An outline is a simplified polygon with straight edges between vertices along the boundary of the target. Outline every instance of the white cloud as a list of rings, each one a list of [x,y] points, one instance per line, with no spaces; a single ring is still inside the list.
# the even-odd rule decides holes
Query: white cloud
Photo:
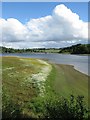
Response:
[[[79,16],[75,13],[74,13],[68,8],[65,5],[61,4],[62,5],[57,5],[53,11],[51,15],[36,19],[32,19],[25,24],[23,24],[19,21],[16,19],[12,18],[6,19],[8,20],[2,19],[0,19],[0,32],[2,29],[3,37],[2,35],[3,44],[4,46],[11,47],[23,48],[28,47],[61,47],[62,44],[64,47],[64,43],[68,45],[69,42],[71,44],[80,42],[80,39],[82,43],[83,42],[87,41],[88,37],[88,23],[81,20],[80,20]]]
[[[15,42],[17,41],[18,42],[22,40],[24,40],[24,39],[28,33],[28,31],[26,27],[26,26],[21,23],[16,19],[12,18],[10,18],[6,20],[2,19],[0,19],[0,28],[2,28],[3,38],[2,36],[3,41],[8,42],[8,41]]]

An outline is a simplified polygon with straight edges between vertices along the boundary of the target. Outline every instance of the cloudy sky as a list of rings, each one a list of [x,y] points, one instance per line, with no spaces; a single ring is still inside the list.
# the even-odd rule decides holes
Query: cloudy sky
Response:
[[[3,3],[2,6],[2,18],[0,18],[0,30],[1,32],[2,30],[2,35],[1,34],[0,37],[3,36],[0,39],[2,39],[3,46],[17,48],[40,48],[44,47],[48,48],[53,47],[62,47],[69,46],[73,44],[82,43],[87,43],[88,41],[88,3],[58,3],[60,2],[54,3],[55,2],[51,3],[35,3],[22,3],[24,2],[16,3],[11,3],[7,2],[9,3]]]
[[[27,2],[25,1],[30,2],[54,2],[52,1],[57,2],[55,1],[60,2],[89,2],[89,0],[3,0],[1,1],[10,2],[17,2],[15,1],[20,2]]]

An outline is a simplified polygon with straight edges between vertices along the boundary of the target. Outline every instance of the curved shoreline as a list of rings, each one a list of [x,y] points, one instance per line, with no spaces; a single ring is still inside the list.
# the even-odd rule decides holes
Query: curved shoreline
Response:
[[[74,69],[79,72],[85,75],[90,76],[87,72],[85,72],[78,68],[74,65],[70,64],[68,64],[56,63],[49,60],[50,63],[54,64],[65,65],[72,66],[73,68]]]
[[[8,55],[4,55],[1,57],[5,56],[10,57],[15,57],[28,58],[35,58],[45,60],[47,60],[52,63],[56,64],[69,65],[74,66],[74,69],[82,73],[83,74],[87,75],[90,76],[90,75],[88,75],[88,71],[86,69],[86,73],[84,69],[84,72],[82,69],[78,69],[81,67],[76,68],[78,67],[74,64],[72,64],[66,63],[66,64],[58,62],[59,61],[55,61],[51,59],[47,58],[42,58],[41,56],[41,58],[37,56],[35,57],[30,56],[32,57],[27,56],[29,57],[25,56],[27,57],[23,56],[19,56],[15,54],[14,55],[10,55],[6,54]]]
[[[90,76],[87,72],[86,74],[85,72],[80,70],[74,66],[74,69],[79,72],[85,75]]]

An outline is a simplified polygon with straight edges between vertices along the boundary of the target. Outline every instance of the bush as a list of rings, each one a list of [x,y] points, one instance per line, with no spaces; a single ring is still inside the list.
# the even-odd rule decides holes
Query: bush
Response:
[[[77,96],[77,98],[75,98],[72,94],[69,99],[63,98],[64,97],[60,98],[59,97],[55,95],[50,97],[50,96],[42,98],[36,98],[31,101],[30,102],[28,105],[28,109],[33,112],[33,114],[36,119],[39,118],[43,120],[48,120],[46,119],[55,120],[88,120],[88,113],[90,113],[85,105],[84,101],[84,97],[82,96]],[[25,119],[23,118],[29,119],[33,119],[33,116],[20,114],[22,113],[22,107],[17,104],[13,102],[10,96],[4,94],[3,97],[3,101],[4,99],[2,106],[3,110],[2,111],[2,115],[3,119],[7,119],[7,118],[11,120],[12,119],[17,119],[15,118],[22,119],[20,118]],[[90,116],[89,117],[90,119]]]
[[[87,118],[88,116],[88,112],[84,103],[84,97],[82,96],[78,96],[75,100],[75,98],[72,94],[70,97],[70,100],[64,98],[60,99],[59,98],[52,102],[52,100],[47,101],[46,105],[45,103],[46,112],[44,113],[45,119],[50,119],[55,120],[59,119],[57,120],[85,120],[89,118]]]

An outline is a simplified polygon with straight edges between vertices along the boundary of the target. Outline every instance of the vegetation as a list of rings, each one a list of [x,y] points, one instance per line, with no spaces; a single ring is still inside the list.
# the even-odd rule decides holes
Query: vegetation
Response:
[[[89,77],[88,76],[77,71],[72,67],[74,66],[66,65],[58,64],[60,65],[56,64],[58,65],[54,65],[54,72],[52,73],[53,75],[53,79],[55,80],[51,81],[50,85],[51,84],[52,84],[52,88],[55,92],[61,96],[65,97],[69,97],[70,94],[73,94],[74,96],[81,95],[85,97],[85,100],[87,104],[88,98],[88,81]],[[52,79],[48,80],[49,81]]]
[[[3,111],[2,109],[3,115],[3,119],[7,119],[5,118],[12,119],[18,118],[35,119],[46,119],[44,120],[50,119],[54,119],[67,120],[72,118],[74,120],[87,120],[89,111],[88,110],[88,76],[81,73],[73,69],[73,67],[68,65],[63,65],[49,64],[48,62],[41,60],[28,58],[12,57],[2,57],[2,75],[3,79],[2,83],[3,87],[2,92],[2,105]],[[64,117],[67,116],[66,118]]]
[[[0,47],[0,52],[5,53],[58,53],[59,51],[59,49],[57,48],[40,48],[28,49],[30,48],[26,49],[14,49],[12,48]]]
[[[22,119],[20,118],[24,119],[26,118],[27,120],[30,119],[30,120],[34,119],[38,120],[36,119],[49,120],[47,119],[54,120],[56,119],[61,120],[72,120],[70,119],[77,120],[88,120],[90,116],[88,115],[90,114],[89,111],[85,105],[84,100],[84,96],[77,96],[77,98],[75,98],[72,94],[69,99],[67,99],[63,97],[61,98],[56,96],[52,97],[55,99],[51,99],[53,98],[49,96],[48,98],[44,99],[45,98],[34,99],[34,101],[28,105],[29,111],[32,109],[34,113],[35,114],[39,115],[35,117],[35,116],[33,117],[27,114],[23,114],[22,111],[23,109],[19,105],[12,102],[10,98],[6,103],[4,102],[3,110],[2,115],[3,119],[17,119],[15,118]]]
[[[62,99],[58,98],[54,99],[56,100],[51,100],[51,99],[45,103],[45,110],[46,108],[45,117],[46,119],[55,120],[55,119],[62,120],[87,120],[88,118],[89,117],[85,115],[88,115],[88,110],[87,110],[85,105],[84,102],[83,96],[77,96],[77,98],[75,98],[72,94],[69,99],[61,98]]]
[[[3,103],[3,107],[4,113],[6,108],[9,109],[9,104],[10,105],[13,107],[10,107],[11,110],[6,110],[10,112],[10,114],[15,110],[12,109],[16,108],[13,106],[18,106],[18,108],[22,108],[22,112],[25,116],[25,114],[30,114],[27,116],[33,116],[32,110],[29,110],[28,106],[31,102],[34,97],[37,97],[38,94],[39,96],[43,95],[45,91],[44,84],[46,78],[48,73],[49,73],[49,70],[51,70],[51,66],[46,62],[42,60],[26,58],[12,57],[3,57],[2,60],[2,75],[3,79],[2,83],[3,87],[3,97],[2,99]],[[43,74],[43,70],[45,72],[46,70],[46,74]],[[5,113],[8,115],[10,115],[9,114]],[[39,79],[40,81],[37,80]],[[21,112],[21,109],[20,110]]]
[[[17,49],[2,47],[0,47],[0,51],[2,51],[2,53],[63,53],[78,54],[90,54],[90,44],[76,44],[78,45],[73,45],[69,47],[61,48],[39,48],[29,49],[31,48],[25,49]]]
[[[21,106],[13,101],[12,102],[12,98],[7,94],[3,92],[2,99],[5,101],[2,101],[2,109],[3,107],[2,112],[2,118],[4,119],[8,119],[13,118],[13,119],[17,118],[21,118],[23,116],[21,114],[22,110]]]
[[[64,53],[77,54],[90,54],[90,44],[76,44],[78,45],[69,46],[71,47],[62,48],[59,53]]]

